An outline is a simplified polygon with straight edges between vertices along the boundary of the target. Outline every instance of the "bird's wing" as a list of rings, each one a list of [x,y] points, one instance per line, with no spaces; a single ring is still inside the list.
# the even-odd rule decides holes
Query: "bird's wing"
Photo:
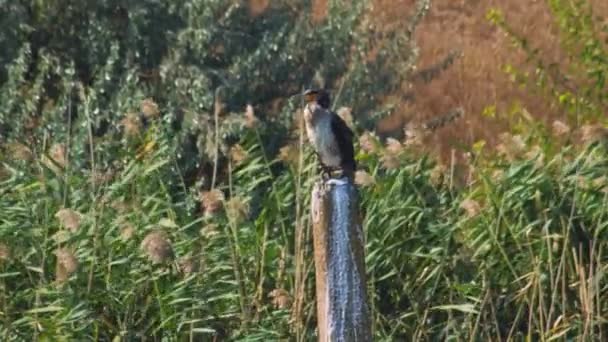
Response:
[[[334,112],[331,112],[331,127],[334,132],[338,135],[345,137],[349,143],[352,142],[353,138],[353,133],[346,123],[339,115]]]
[[[343,162],[350,164],[352,163],[352,167],[354,168],[354,158],[353,137],[353,133],[352,131],[340,116],[333,112],[331,112],[331,128],[333,132],[339,149],[343,158]]]

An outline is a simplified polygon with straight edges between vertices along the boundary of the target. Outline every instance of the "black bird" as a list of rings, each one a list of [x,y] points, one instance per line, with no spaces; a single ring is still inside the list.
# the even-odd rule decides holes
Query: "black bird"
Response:
[[[304,110],[304,118],[306,126],[307,136],[317,155],[322,168],[322,177],[326,179],[331,178],[333,171],[342,170],[341,177],[353,178],[356,167],[356,163],[354,158],[353,137],[353,133],[341,117],[329,109],[330,99],[328,92],[323,89],[309,89],[304,92],[306,103]]]

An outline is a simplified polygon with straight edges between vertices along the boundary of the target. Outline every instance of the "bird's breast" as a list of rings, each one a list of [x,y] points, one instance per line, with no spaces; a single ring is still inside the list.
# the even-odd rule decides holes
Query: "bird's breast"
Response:
[[[309,141],[318,154],[321,161],[324,164],[331,167],[339,167],[341,160],[339,150],[338,150],[334,134],[331,128],[331,117],[328,115],[316,116],[314,120],[306,120],[306,128]]]

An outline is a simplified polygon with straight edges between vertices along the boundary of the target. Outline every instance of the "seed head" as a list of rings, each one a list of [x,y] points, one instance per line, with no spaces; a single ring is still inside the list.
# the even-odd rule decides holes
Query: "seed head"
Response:
[[[186,276],[188,276],[199,271],[200,267],[200,263],[198,260],[191,256],[187,256],[180,258],[178,262],[178,265],[180,272]]]
[[[156,264],[160,264],[173,259],[174,256],[173,251],[171,244],[166,235],[163,231],[153,231],[148,234],[141,243],[141,247],[151,261]]]
[[[142,124],[137,114],[133,113],[129,113],[121,120],[119,124],[123,129],[124,134],[129,137],[131,137],[139,135],[142,129]]]
[[[386,169],[395,169],[399,167],[400,163],[400,156],[403,151],[403,145],[397,140],[393,138],[388,138],[386,142],[386,146],[383,154],[381,158],[383,165]]]
[[[140,105],[140,109],[146,119],[154,119],[158,117],[159,117],[160,113],[158,107],[158,106],[151,98],[147,98],[142,101]]]
[[[78,269],[79,263],[77,259],[71,251],[66,248],[59,248],[54,252],[57,258],[56,269],[56,281],[59,283],[63,283],[68,280],[71,275]]]
[[[368,153],[374,153],[378,151],[378,147],[377,138],[371,133],[367,131],[360,136],[359,141],[359,142],[361,149]]]
[[[389,170],[393,169],[397,169],[399,167],[400,163],[398,156],[392,153],[384,153],[381,158],[381,161],[384,167]]]
[[[235,144],[237,145],[233,145],[230,149],[230,154],[231,158],[235,165],[239,165],[245,161],[247,157],[247,151],[239,144]]]
[[[504,171],[501,169],[497,169],[493,171],[491,177],[493,181],[497,182],[501,181],[504,176]]]
[[[586,144],[590,144],[599,141],[604,141],[608,139],[608,128],[598,124],[594,125],[584,125],[581,129],[581,138],[582,142]]]
[[[419,124],[412,123],[407,124],[404,129],[405,141],[404,145],[409,146],[423,146],[423,140],[425,133],[423,129]]]
[[[386,149],[388,153],[392,153],[393,154],[398,155],[403,151],[403,147],[401,143],[397,140],[393,138],[388,138],[386,144]]]
[[[223,206],[223,202],[225,198],[223,192],[218,189],[212,189],[214,190],[202,192],[200,195],[200,200],[201,200],[205,216],[212,216],[221,210]]]
[[[131,239],[135,236],[135,229],[132,224],[128,223],[125,223],[121,229],[120,234],[120,236],[123,241],[127,241]]]
[[[530,150],[525,153],[525,158],[529,160],[533,160],[535,161],[535,165],[538,169],[544,166],[544,161],[545,157],[544,153],[542,149],[539,145],[535,145],[530,148]]]
[[[361,170],[357,170],[355,174],[355,184],[363,186],[369,186],[374,185],[375,181],[374,177],[365,171]]]
[[[518,158],[523,154],[526,149],[526,145],[523,139],[520,135],[512,135],[509,133],[501,133],[499,136],[500,144],[498,144],[496,148],[499,154],[507,158],[507,160],[512,161]]]
[[[560,137],[569,134],[571,130],[569,126],[563,122],[559,120],[555,120],[552,125],[553,132],[556,136]]]
[[[430,181],[433,185],[438,186],[442,184],[445,175],[447,171],[446,165],[440,164],[439,163],[431,170],[429,178],[430,178]]]
[[[291,303],[291,298],[288,292],[284,289],[274,289],[267,295],[272,299],[272,303],[276,309],[287,309],[290,307]]]
[[[64,208],[59,210],[54,216],[58,219],[61,225],[66,228],[74,234],[79,229],[81,222],[81,215],[77,212],[73,210],[68,208]]]
[[[475,217],[481,212],[481,208],[478,202],[472,199],[465,199],[461,204],[460,206],[465,212],[468,218],[472,218]]]
[[[228,217],[232,219],[236,224],[238,224],[246,220],[249,214],[249,207],[247,201],[241,197],[236,196],[229,199],[225,204]]]

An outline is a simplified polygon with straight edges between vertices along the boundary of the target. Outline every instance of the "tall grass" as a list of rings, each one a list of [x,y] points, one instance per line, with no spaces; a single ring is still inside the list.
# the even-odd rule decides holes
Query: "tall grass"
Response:
[[[102,141],[86,140],[92,148],[80,152],[86,160],[78,160],[78,148],[53,150],[44,145],[28,150],[14,142],[3,146],[0,209],[0,224],[3,339],[135,339],[141,337],[200,340],[245,340],[314,339],[315,318],[309,223],[309,191],[315,178],[314,159],[300,142],[274,156],[260,144],[266,133],[264,124],[245,129],[228,164],[229,181],[219,187],[215,197],[190,191],[181,180],[169,124],[157,120],[140,132],[139,141],[124,140],[105,154]],[[582,145],[571,145],[567,137],[553,137],[546,141],[563,141],[561,150],[535,146],[533,138],[505,136],[512,144],[498,156],[481,148],[474,153],[468,165],[468,183],[461,186],[451,180],[452,172],[409,146],[393,142],[385,146],[368,133],[359,146],[361,202],[367,245],[367,265],[376,339],[381,340],[419,339],[494,340],[520,339],[549,340],[557,338],[602,340],[606,334],[605,274],[608,184],[604,172],[608,162],[605,139],[600,135]],[[91,173],[93,165],[114,165],[110,173]],[[74,125],[86,124],[90,116],[84,115]],[[122,156],[119,163],[110,164],[115,155]],[[95,110],[84,100],[85,112]],[[76,167],[80,161],[89,166]]]

